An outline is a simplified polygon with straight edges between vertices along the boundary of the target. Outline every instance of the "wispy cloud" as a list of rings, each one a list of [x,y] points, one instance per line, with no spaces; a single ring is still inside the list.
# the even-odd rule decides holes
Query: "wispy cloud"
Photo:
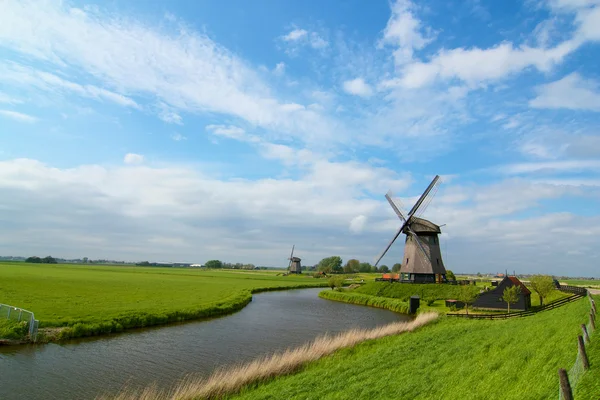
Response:
[[[297,49],[297,46],[308,46],[314,49],[318,50],[323,49],[329,46],[329,42],[325,39],[318,33],[314,31],[308,31],[304,29],[295,28],[289,32],[281,37],[281,41],[282,40],[292,47],[286,50],[292,53]]]
[[[208,112],[226,114],[268,129],[272,129],[307,140],[332,137],[334,124],[327,117],[306,109],[291,114],[285,104],[272,95],[270,88],[246,62],[204,35],[196,33],[181,25],[174,26],[172,30],[161,31],[130,18],[113,17],[96,9],[76,9],[60,3],[16,2],[6,3],[0,18],[0,38],[7,47],[60,68],[82,68],[105,86],[117,89],[119,93],[94,86],[90,87],[67,81],[52,74],[19,66],[10,69],[21,78],[28,78],[20,84],[38,85],[75,91],[83,95],[95,96],[115,101],[127,106],[134,106],[136,102],[123,93],[153,96],[176,112],[180,110],[196,113]],[[308,42],[318,48],[321,42],[311,34]],[[92,37],[95,46],[88,46]]]
[[[140,107],[135,101],[123,95],[103,88],[88,84],[84,85],[69,81],[54,74],[38,70],[15,63],[5,63],[0,65],[0,80],[11,85],[18,87],[25,85],[30,89],[34,87],[49,92],[67,92],[70,94],[76,94],[84,97],[102,100],[109,101],[122,106],[135,108],[139,109]]]
[[[175,141],[182,141],[187,140],[187,137],[183,135],[180,133],[175,133],[171,135],[171,138]]]
[[[575,110],[579,110],[600,111],[600,95],[599,84],[592,80],[584,79],[577,73],[572,73],[559,80],[551,83],[538,86],[536,89],[538,96],[529,102],[530,106],[536,108],[547,108],[554,109],[563,108]]]
[[[32,123],[37,121],[37,118],[30,115],[14,111],[8,110],[0,110],[0,115],[9,118],[22,122]]]

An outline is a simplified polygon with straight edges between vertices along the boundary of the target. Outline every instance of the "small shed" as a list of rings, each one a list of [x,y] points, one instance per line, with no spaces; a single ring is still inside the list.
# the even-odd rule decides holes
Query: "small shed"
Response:
[[[483,293],[477,298],[473,304],[473,308],[486,309],[507,309],[508,305],[502,298],[504,290],[507,288],[515,285],[521,288],[517,303],[511,304],[511,310],[528,310],[531,306],[531,291],[517,278],[513,276],[508,276],[498,283],[498,286],[492,290]]]

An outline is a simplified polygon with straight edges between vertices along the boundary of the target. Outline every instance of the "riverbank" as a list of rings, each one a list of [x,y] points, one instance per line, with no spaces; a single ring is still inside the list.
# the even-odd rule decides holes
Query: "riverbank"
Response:
[[[326,281],[308,276],[276,276],[276,272],[254,271],[203,270],[184,268],[163,268],[117,267],[70,265],[37,265],[1,263],[0,268],[0,290],[3,302],[33,311],[40,322],[37,343],[45,343],[81,337],[104,335],[134,329],[185,321],[200,320],[234,313],[244,308],[252,299],[252,294],[267,291],[328,286]]]
[[[319,293],[319,297],[330,300],[343,302],[353,304],[362,305],[385,309],[396,312],[405,314],[409,314],[409,306],[407,302],[396,299],[369,295],[354,292],[330,290],[325,290]]]
[[[235,367],[218,371],[206,378],[189,377],[175,387],[169,390],[161,390],[151,387],[136,391],[125,391],[114,397],[105,396],[100,399],[134,400],[142,398],[146,400],[163,400],[172,399],[185,400],[213,398],[220,398],[236,394],[250,385],[262,383],[294,373],[311,364],[338,351],[351,348],[361,343],[385,337],[413,332],[435,320],[439,316],[435,313],[423,313],[413,320],[408,322],[397,322],[371,329],[355,329],[333,336],[325,335],[297,348],[292,348],[283,352],[261,357],[251,362]],[[285,395],[277,398],[287,398]]]
[[[314,362],[298,373],[244,388],[239,395],[227,397],[231,399],[256,399],[289,398],[316,399],[335,397],[342,394],[344,398],[394,399],[451,399],[500,398],[504,399],[553,398],[558,392],[558,368],[568,368],[574,364],[577,354],[576,340],[581,331],[581,325],[589,319],[589,300],[581,299],[563,307],[523,319],[496,321],[453,319],[441,316],[437,321],[409,335],[392,336],[360,344]]]

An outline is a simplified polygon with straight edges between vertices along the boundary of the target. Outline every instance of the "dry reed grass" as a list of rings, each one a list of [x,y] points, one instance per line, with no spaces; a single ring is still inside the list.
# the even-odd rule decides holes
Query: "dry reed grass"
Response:
[[[183,400],[212,399],[238,392],[246,385],[271,379],[275,377],[292,373],[298,370],[307,363],[317,360],[340,349],[353,346],[364,341],[412,331],[428,323],[437,318],[438,314],[433,312],[419,314],[413,321],[392,323],[387,325],[371,329],[354,329],[331,337],[327,335],[320,337],[300,347],[283,352],[265,356],[246,364],[219,369],[207,378],[197,377],[190,375],[170,391],[162,391],[153,386],[148,387],[139,391],[127,389],[114,397],[102,396],[98,399],[127,400]]]

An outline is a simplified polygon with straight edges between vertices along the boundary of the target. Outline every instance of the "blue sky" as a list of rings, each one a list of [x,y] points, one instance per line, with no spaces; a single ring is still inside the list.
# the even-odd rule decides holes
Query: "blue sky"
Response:
[[[0,187],[3,194],[0,221],[9,228],[0,234],[0,252],[7,255],[51,254],[55,256],[203,262],[212,258],[263,265],[285,265],[292,243],[305,263],[313,264],[329,254],[372,262],[393,235],[399,222],[383,196],[390,189],[409,208],[436,173],[444,181],[424,216],[443,226],[442,244],[447,268],[463,272],[512,271],[597,276],[600,185],[600,78],[597,66],[600,58],[600,6],[597,0],[414,2],[403,0],[363,2],[189,1],[151,2],[7,1],[0,19]],[[400,240],[382,261],[391,265],[403,256]]]

